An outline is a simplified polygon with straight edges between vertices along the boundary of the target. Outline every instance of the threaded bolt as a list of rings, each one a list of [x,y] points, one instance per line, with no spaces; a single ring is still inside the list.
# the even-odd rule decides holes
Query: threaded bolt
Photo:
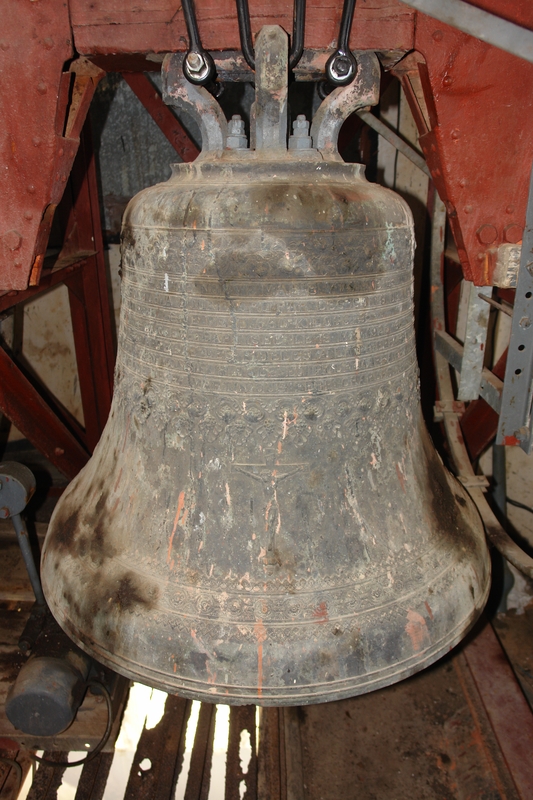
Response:
[[[309,123],[304,114],[299,114],[293,124],[293,134],[289,138],[289,150],[297,150],[310,149],[313,147],[312,138],[309,134]]]
[[[240,150],[248,148],[248,141],[245,132],[245,124],[240,115],[233,115],[228,124],[228,133],[226,141],[226,149]]]

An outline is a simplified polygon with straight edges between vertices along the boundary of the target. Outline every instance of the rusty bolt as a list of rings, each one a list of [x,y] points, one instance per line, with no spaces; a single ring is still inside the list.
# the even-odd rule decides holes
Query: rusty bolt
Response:
[[[28,193],[33,194],[34,194],[36,190],[34,185],[31,184],[27,186],[27,189]]]
[[[470,205],[468,205],[464,207],[464,211],[467,215],[468,214],[472,213],[473,209],[474,208]]]
[[[508,205],[506,208],[506,213],[510,214],[514,213],[515,209],[514,205]]]
[[[16,251],[21,247],[22,241],[22,236],[18,231],[14,230],[10,230],[3,235],[3,240],[4,246],[8,249],[12,251]]]
[[[289,150],[300,149],[308,149],[312,148],[312,139],[309,133],[309,123],[304,114],[299,114],[293,124],[293,135],[289,137]]]
[[[32,139],[32,141],[33,145],[37,147],[41,145],[42,143],[42,139],[38,136],[34,136]]]
[[[0,40],[0,47],[3,51],[7,51],[9,49],[10,45],[6,40],[2,40],[1,42]]]
[[[27,209],[24,213],[24,218],[29,221],[30,221],[33,219],[33,215],[32,211],[28,210]]]
[[[48,88],[46,83],[42,81],[37,85],[37,92],[42,95],[46,94]]]
[[[188,53],[186,58],[187,64],[191,72],[195,73],[199,73],[203,70],[204,66],[204,60],[199,52],[192,52]]]
[[[54,41],[52,37],[46,37],[43,41],[43,45],[45,49],[50,50],[52,49],[54,45]]]
[[[496,239],[498,235],[496,228],[494,226],[489,224],[485,224],[480,227],[477,231],[477,236],[479,241],[484,244],[492,244]]]
[[[60,456],[64,455],[65,450],[59,447],[56,447],[54,450],[54,454],[59,457]]]
[[[432,37],[435,41],[440,42],[443,38],[443,34],[442,30],[437,29],[432,33]]]
[[[525,316],[520,319],[519,323],[520,327],[524,329],[528,329],[531,325],[531,319],[527,316]]]
[[[511,224],[506,226],[504,230],[504,238],[506,242],[511,243],[516,243],[521,240],[523,235],[523,231],[522,227],[516,224]]]
[[[450,86],[453,82],[453,78],[450,76],[448,75],[444,77],[443,81],[443,85],[446,86]]]
[[[451,133],[451,137],[454,141],[455,140],[459,139],[461,134],[460,133],[459,129],[453,129]]]

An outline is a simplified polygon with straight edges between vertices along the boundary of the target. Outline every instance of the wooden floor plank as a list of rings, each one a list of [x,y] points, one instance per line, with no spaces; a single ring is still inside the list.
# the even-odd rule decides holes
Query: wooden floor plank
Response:
[[[208,703],[202,703],[199,716],[193,748],[184,800],[207,800],[209,792],[216,712],[216,706]]]
[[[231,707],[230,714],[229,737],[226,764],[225,789],[225,800],[257,800],[257,766],[255,721],[256,707],[252,705]],[[246,731],[250,734],[251,756],[246,773],[242,769],[240,754],[241,734]],[[245,793],[241,796],[241,785],[244,781]]]
[[[185,699],[173,696],[167,696],[164,713],[158,724],[152,729],[144,728],[140,737],[127,784],[124,800],[173,800],[175,788],[182,765],[186,727],[190,712],[191,702]]]
[[[102,800],[114,756],[114,753],[101,753],[83,767],[75,796],[75,800]]]
[[[39,764],[36,774],[29,792],[27,796],[27,800],[57,800],[57,794],[58,790],[61,785],[66,767],[53,767],[42,764]],[[68,760],[68,752],[53,752],[45,751],[43,756],[46,760],[60,762]]]

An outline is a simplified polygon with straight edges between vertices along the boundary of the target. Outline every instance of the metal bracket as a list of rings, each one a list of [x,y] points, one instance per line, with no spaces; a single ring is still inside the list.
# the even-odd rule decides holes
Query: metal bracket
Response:
[[[492,286],[475,287],[473,283],[465,281],[463,286],[468,287],[469,292],[466,327],[463,350],[463,355],[458,394],[458,399],[464,401],[476,400],[479,396],[482,375],[490,308],[489,304],[483,300],[484,296],[490,298],[492,291]]]
[[[210,151],[222,151],[225,146],[227,131],[227,122],[221,107],[208,90],[201,86],[191,84],[183,75],[182,67],[184,56],[183,52],[166,55],[162,67],[162,95],[165,103],[180,109],[189,114],[199,126],[202,140],[202,153]]]
[[[374,52],[366,51],[361,51],[356,53],[358,68],[356,76],[353,82],[347,86],[338,88],[331,92],[322,103],[315,114],[311,129],[311,134],[315,148],[328,157],[340,157],[337,152],[337,142],[339,133],[343,123],[349,115],[361,108],[376,105],[379,100],[380,76],[380,68],[378,58]]]
[[[434,407],[434,422],[438,423],[443,422],[445,413],[452,413],[460,419],[465,412],[465,406],[463,402],[452,400],[454,401],[436,400]]]
[[[457,371],[461,374],[462,368],[464,347],[446,332],[442,330],[434,330],[434,336],[435,351],[439,354]],[[498,413],[500,412],[501,398],[503,387],[502,381],[487,368],[483,368],[481,374],[481,380],[479,386],[479,395]]]
[[[258,150],[285,151],[287,147],[288,123],[288,36],[280,26],[264,26],[257,37],[255,49],[256,84],[256,95],[252,110],[252,118],[251,133],[252,147]]]
[[[511,333],[505,374],[496,444],[519,445],[529,455],[533,447],[533,435],[531,419],[533,392],[533,170],[532,172],[520,262],[512,320]]]
[[[489,487],[489,482],[486,476],[482,475],[462,475],[460,474],[456,476],[457,478],[465,488],[472,489],[472,488],[485,489]]]

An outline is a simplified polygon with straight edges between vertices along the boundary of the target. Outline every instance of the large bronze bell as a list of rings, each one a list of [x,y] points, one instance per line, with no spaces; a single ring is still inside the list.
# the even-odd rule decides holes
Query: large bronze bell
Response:
[[[412,308],[413,223],[409,209],[397,194],[366,181],[363,166],[342,163],[334,147],[342,119],[355,108],[377,102],[378,62],[372,53],[360,53],[355,84],[333,91],[316,115],[311,132],[314,146],[286,149],[287,42],[281,28],[263,28],[256,45],[255,150],[224,150],[225,121],[214,98],[178,75],[179,56],[168,57],[165,66],[166,99],[195,113],[205,135],[203,153],[194,163],[174,165],[171,180],[141,192],[130,202],[123,223],[123,293],[115,392],[109,421],[92,458],[58,502],[43,550],[42,577],[47,600],[60,625],[87,652],[124,675],[164,690],[199,699],[236,704],[291,705],[339,699],[373,690],[408,676],[448,652],[471,626],[486,601],[490,566],[482,526],[469,496],[443,466],[427,435],[420,413]]]

